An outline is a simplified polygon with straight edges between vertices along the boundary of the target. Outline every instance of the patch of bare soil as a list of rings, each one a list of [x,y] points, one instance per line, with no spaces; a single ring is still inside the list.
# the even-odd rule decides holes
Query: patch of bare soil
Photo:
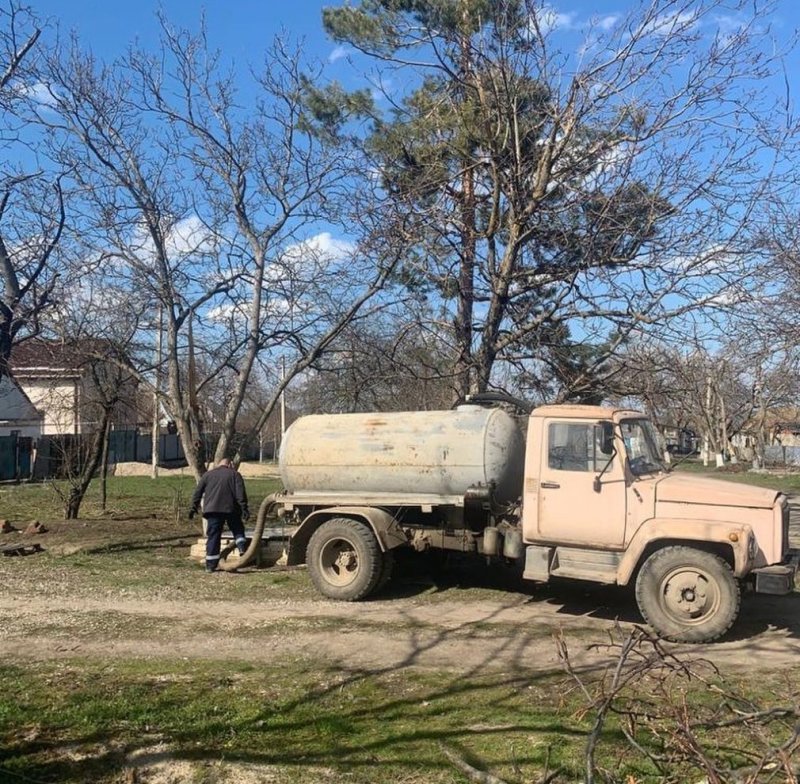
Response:
[[[198,534],[195,526],[132,520],[58,523],[40,539],[52,555],[0,559],[0,625],[0,657],[46,659],[81,656],[113,659],[117,657],[170,657],[277,662],[296,657],[324,661],[348,669],[381,671],[412,667],[472,672],[485,668],[548,671],[560,669],[553,637],[563,635],[578,666],[600,666],[605,660],[604,650],[595,645],[605,641],[616,622],[627,628],[641,621],[629,592],[575,583],[532,587],[512,584],[507,592],[471,590],[468,580],[437,579],[408,569],[375,600],[352,604],[325,600],[310,591],[306,577],[295,573],[288,587],[257,572],[205,575],[200,568],[184,570],[176,582],[176,562]],[[722,668],[794,668],[800,659],[800,594],[785,597],[745,597],[740,619],[726,639],[712,645],[691,647],[692,654],[706,656]],[[80,549],[89,554],[109,548],[100,560],[69,569],[52,554]],[[180,554],[162,562],[151,545]],[[97,570],[111,572],[111,579],[98,582]],[[30,539],[14,533],[4,541]],[[141,579],[146,566],[151,582]]]
[[[282,663],[289,658],[318,659],[344,668],[379,672],[411,667],[477,672],[483,669],[554,671],[560,669],[553,638],[558,633],[567,639],[574,662],[583,668],[604,664],[603,648],[596,648],[613,625],[615,608],[597,608],[589,596],[524,598],[511,594],[506,601],[460,601],[455,590],[453,598],[429,604],[415,598],[399,597],[359,604],[265,598],[252,602],[133,600],[111,597],[61,600],[6,595],[0,598],[0,622],[7,631],[0,640],[0,656],[45,659],[79,656],[105,658],[176,657]],[[763,601],[748,608],[732,639],[708,646],[692,646],[691,654],[705,656],[722,668],[789,668],[797,666],[800,643],[797,631],[797,599]],[[224,596],[226,580],[247,580],[247,575],[212,575],[208,579],[220,581],[220,595]],[[781,623],[781,616],[793,615],[792,623]],[[627,627],[632,620],[623,619],[618,622]],[[756,606],[761,620],[754,621]]]
[[[104,518],[71,520],[45,520],[46,533],[38,535],[25,533],[26,523],[14,522],[15,530],[10,533],[0,535],[0,545],[38,543],[54,554],[63,555],[81,551],[89,552],[107,546],[118,546],[125,543],[135,543],[170,537],[191,539],[202,535],[202,524],[199,519],[178,522],[161,519],[151,513],[143,512],[139,514],[110,514]]]
[[[128,770],[136,772],[128,777],[138,784],[183,784],[194,781],[212,781],[218,784],[270,784],[289,781],[286,772],[273,766],[243,761],[230,762],[225,760],[201,761],[174,760],[170,747],[165,744],[157,744],[151,747],[141,748],[127,758]],[[328,782],[341,782],[341,776],[332,770],[319,767],[306,769],[306,773],[321,784]]]

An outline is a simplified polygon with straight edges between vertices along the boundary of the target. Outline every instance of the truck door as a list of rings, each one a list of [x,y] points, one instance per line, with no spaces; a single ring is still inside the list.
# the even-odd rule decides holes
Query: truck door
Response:
[[[607,464],[609,456],[601,452],[602,427],[595,422],[581,422],[550,419],[545,422],[538,499],[538,534],[541,539],[557,543],[571,543],[584,546],[622,547],[624,543],[626,512],[626,485],[623,467],[623,457],[617,454],[601,479],[600,493],[594,489],[594,480]]]

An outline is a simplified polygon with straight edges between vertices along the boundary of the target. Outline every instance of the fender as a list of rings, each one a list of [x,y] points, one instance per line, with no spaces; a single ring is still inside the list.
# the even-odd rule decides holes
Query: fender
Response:
[[[665,546],[676,541],[687,542],[716,543],[730,548],[733,552],[735,577],[742,577],[748,573],[752,559],[754,540],[752,529],[749,525],[738,523],[714,522],[702,519],[668,518],[653,518],[642,524],[637,530],[625,551],[617,570],[617,584],[627,585],[648,545],[663,540]]]
[[[408,539],[396,519],[384,509],[374,507],[354,506],[341,506],[315,510],[305,518],[290,539],[287,555],[287,565],[293,565],[305,563],[306,549],[309,541],[314,532],[327,520],[341,517],[362,520],[371,528],[383,552],[387,551],[408,543]]]

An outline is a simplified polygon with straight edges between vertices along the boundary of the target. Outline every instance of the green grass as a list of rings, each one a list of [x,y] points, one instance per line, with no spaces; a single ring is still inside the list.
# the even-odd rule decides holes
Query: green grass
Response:
[[[195,486],[195,480],[190,476],[167,476],[154,479],[147,477],[109,477],[107,489],[107,508],[105,512],[100,508],[100,483],[97,479],[91,484],[81,508],[81,519],[125,517],[172,519],[186,514]],[[55,520],[63,517],[62,503],[52,484],[45,482],[19,485],[8,484],[0,485],[0,518],[23,521],[35,519],[44,520]],[[248,478],[246,482],[251,508],[254,512],[264,497],[280,488],[280,480],[268,478]]]
[[[412,670],[367,672],[332,668],[309,659],[286,660],[281,666],[152,659],[103,662],[76,659],[60,662],[0,665],[0,781],[115,783],[126,768],[135,765],[135,753],[155,752],[164,761],[192,763],[195,782],[232,781],[222,772],[250,767],[272,782],[333,782],[454,784],[465,781],[443,754],[445,748],[511,782],[539,780],[545,768],[562,770],[557,782],[580,780],[586,737],[594,716],[582,710],[586,702],[563,676],[492,672],[461,674]],[[615,720],[611,717],[602,735],[597,760],[604,768],[616,771],[619,781],[652,782],[663,780],[648,761],[625,743]],[[693,717],[715,710],[720,693],[685,683],[675,704],[684,705]],[[718,735],[730,748],[710,747],[719,759],[744,763],[741,728]],[[647,749],[658,750],[660,740],[641,730],[638,740]],[[696,780],[702,772],[685,768],[673,780]],[[762,690],[778,689],[778,681],[762,684]],[[648,684],[643,682],[639,696],[648,699]]]
[[[282,667],[225,666],[160,660],[115,662],[112,667],[93,661],[0,667],[4,690],[0,700],[0,780],[12,781],[15,774],[37,782],[114,782],[126,765],[126,755],[143,748],[166,746],[171,760],[248,763],[270,769],[277,781],[298,782],[334,781],[375,782],[462,782],[442,753],[441,742],[499,774],[514,775],[516,770],[533,780],[549,754],[552,765],[573,767],[571,760],[579,759],[585,728],[570,718],[571,712],[551,699],[552,684],[499,674],[463,678],[446,673],[384,672],[371,674],[332,670],[308,661],[286,661]]]
[[[800,473],[785,472],[774,470],[767,472],[749,470],[747,465],[740,464],[735,466],[729,465],[719,469],[711,465],[705,466],[698,460],[689,460],[676,467],[676,472],[683,472],[705,476],[777,490],[792,494],[800,493]]]
[[[207,784],[244,780],[299,783],[463,784],[466,780],[445,757],[442,745],[510,782],[539,781],[545,766],[562,768],[561,782],[581,779],[584,744],[593,714],[580,711],[586,701],[559,675],[536,676],[517,671],[430,672],[410,669],[367,672],[332,665],[312,652],[306,658],[266,664],[153,658],[59,659],[54,645],[53,660],[5,659],[0,665],[0,782],[121,782],[135,752],[151,752],[172,762],[192,766],[175,780]],[[238,576],[208,576],[187,557],[189,543],[199,535],[199,524],[181,517],[195,484],[190,477],[113,477],[109,483],[110,515],[101,516],[95,485],[84,509],[86,521],[48,523],[52,532],[39,539],[48,551],[31,558],[0,558],[0,583],[13,587],[15,596],[54,602],[50,615],[13,618],[13,607],[4,634],[11,643],[34,639],[82,641],[96,639],[169,641],[180,635],[182,626],[156,617],[143,632],[141,619],[116,611],[59,609],[58,598],[69,598],[77,608],[83,597],[186,601],[320,600],[304,571],[258,571]],[[386,630],[384,622],[332,619],[323,615],[292,619],[290,607],[285,618],[266,628],[243,625],[237,632],[243,642],[258,636],[271,643],[309,629],[333,635],[349,631]],[[0,518],[58,520],[61,510],[47,485],[0,486]],[[634,782],[663,780],[642,756],[632,752],[612,719],[602,734],[601,765]],[[797,697],[779,678],[796,683],[796,672],[772,676],[761,671],[752,681],[743,674],[736,688],[767,706]],[[677,470],[791,490],[800,477],[727,472],[686,463]],[[720,696],[696,682],[684,684],[691,716],[713,708]],[[496,583],[486,577],[458,590],[458,601],[490,599],[506,585],[501,575]],[[277,480],[249,479],[247,483],[254,510],[263,496],[277,488]],[[727,760],[745,760],[739,749],[750,742],[730,731],[721,754]],[[478,646],[482,635],[503,633],[502,624],[475,624],[469,634]],[[453,591],[441,590],[417,592],[413,601],[453,601]],[[214,635],[213,619],[189,619],[195,633]],[[649,748],[665,735],[662,731],[638,739]],[[703,773],[693,770],[673,780],[699,780]],[[255,779],[236,778],[251,765]]]
[[[108,481],[107,510],[103,511],[100,506],[100,483],[96,479],[90,487],[81,509],[81,519],[150,518],[176,521],[185,516],[196,483],[191,476],[162,476],[155,480],[149,477],[110,477]],[[0,518],[23,522],[35,519],[46,521],[62,519],[63,515],[62,503],[50,482],[18,485],[8,484],[0,485]],[[691,460],[679,465],[675,471],[685,472],[800,494],[800,473],[755,472],[729,466],[724,469],[705,467],[699,461]],[[269,478],[248,478],[246,482],[252,510],[256,509],[264,497],[280,488],[280,480]]]

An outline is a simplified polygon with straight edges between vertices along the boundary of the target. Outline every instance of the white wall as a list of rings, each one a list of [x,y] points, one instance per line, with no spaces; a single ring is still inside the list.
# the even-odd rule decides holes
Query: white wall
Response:
[[[77,407],[76,401],[77,385],[74,380],[18,380],[19,385],[23,390],[36,408],[43,412],[44,416],[42,435],[60,435],[76,433],[78,425],[76,417]]]

